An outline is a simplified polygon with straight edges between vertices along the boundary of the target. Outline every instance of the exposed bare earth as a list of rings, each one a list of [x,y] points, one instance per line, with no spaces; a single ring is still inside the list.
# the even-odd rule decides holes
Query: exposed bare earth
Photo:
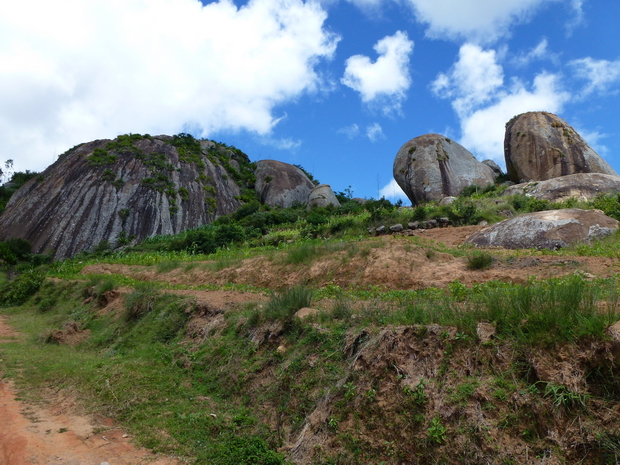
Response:
[[[259,256],[232,263],[217,271],[207,263],[198,263],[190,270],[179,268],[167,273],[160,273],[153,267],[101,264],[84,266],[82,274],[121,274],[141,280],[166,282],[185,285],[232,284],[248,285],[271,289],[283,288],[301,284],[320,286],[335,284],[343,287],[356,286],[380,286],[386,289],[417,289],[429,287],[444,287],[456,280],[468,286],[492,280],[522,283],[533,277],[542,279],[580,272],[596,277],[607,277],[620,272],[620,261],[605,257],[559,256],[524,253],[499,249],[491,251],[498,259],[490,270],[474,271],[467,269],[466,259],[432,249],[439,243],[455,248],[480,226],[467,227],[417,231],[413,234],[423,239],[422,246],[414,243],[406,236],[386,236],[374,241],[362,241],[342,250],[332,251],[314,259],[310,266],[286,263],[283,256]]]
[[[159,465],[170,465],[177,464],[176,459],[156,457],[149,451],[135,447],[131,442],[131,438],[110,420],[102,417],[93,417],[81,414],[79,409],[71,398],[56,394],[50,397],[50,405],[36,405],[28,404],[16,399],[16,392],[8,380],[0,379],[0,465],[28,465],[32,464],[67,465],[97,465],[106,462],[112,465],[146,464]],[[0,344],[20,337],[0,317]]]

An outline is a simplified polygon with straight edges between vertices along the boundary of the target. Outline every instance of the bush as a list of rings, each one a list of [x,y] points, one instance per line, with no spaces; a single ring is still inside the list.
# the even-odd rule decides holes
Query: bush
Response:
[[[20,275],[12,281],[4,285],[0,290],[0,306],[14,306],[21,305],[24,303],[38,291],[44,281],[44,277],[43,273],[35,271],[30,271]]]
[[[270,449],[267,443],[262,439],[258,437],[236,437],[222,438],[216,448],[219,449],[208,454],[208,457],[201,457],[201,459],[205,459],[205,463],[209,463],[215,465],[280,465],[284,463],[282,456],[278,453]]]
[[[604,195],[604,194],[596,197],[592,202],[592,206],[596,209],[602,210],[606,215],[611,217],[617,220],[620,220],[620,194],[614,195]]]

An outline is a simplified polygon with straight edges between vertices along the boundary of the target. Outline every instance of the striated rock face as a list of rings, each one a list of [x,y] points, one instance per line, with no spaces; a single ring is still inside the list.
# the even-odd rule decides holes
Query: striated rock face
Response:
[[[315,187],[311,192],[308,198],[308,208],[317,207],[325,207],[329,205],[333,205],[336,207],[340,207],[341,205],[337,199],[333,191],[329,185],[325,184],[320,185]]]
[[[517,116],[507,123],[504,144],[505,157],[508,175],[513,182],[519,183],[525,181],[539,181],[579,173],[599,173],[613,175],[618,175],[581,137],[577,132],[562,119],[553,114],[545,112],[529,112]]]
[[[597,210],[563,209],[531,213],[500,222],[471,235],[465,242],[482,247],[503,247],[509,249],[533,248],[554,250],[565,247],[573,243],[586,242],[600,239],[614,233],[620,227],[618,222]]]
[[[99,140],[79,145],[64,154],[38,177],[33,179],[14,194],[0,219],[0,239],[23,238],[31,242],[35,253],[54,251],[55,258],[65,258],[95,247],[103,241],[108,241],[113,246],[123,245],[134,238],[141,239],[160,234],[177,234],[183,230],[210,223],[218,216],[234,212],[240,205],[240,187],[235,178],[240,180],[244,176],[243,169],[252,173],[247,156],[236,149],[231,149],[209,141],[198,141],[190,136],[152,136],[128,135],[112,140]]]
[[[459,144],[438,134],[428,134],[414,138],[403,145],[396,155],[393,167],[394,178],[414,205],[424,201],[441,199],[448,196],[458,196],[465,187],[475,184],[482,187],[494,183],[495,175],[491,167],[478,161],[472,154]]]
[[[616,176],[597,173],[580,173],[551,179],[543,181],[523,183],[511,186],[504,191],[503,195],[510,195],[521,194],[534,197],[538,199],[548,200],[554,202],[560,202],[572,198],[583,201],[588,201],[594,199],[598,194],[620,192],[620,177]]]
[[[285,208],[292,206],[296,202],[307,204],[309,195],[315,186],[302,170],[293,165],[273,160],[261,160],[256,163],[256,169],[255,173],[256,179],[255,188],[261,202],[272,207],[279,206]]]

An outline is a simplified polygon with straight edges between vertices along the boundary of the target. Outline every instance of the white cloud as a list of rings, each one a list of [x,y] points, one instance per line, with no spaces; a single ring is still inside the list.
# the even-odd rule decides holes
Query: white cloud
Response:
[[[581,93],[582,97],[586,96],[595,92],[602,93],[608,92],[614,84],[620,84],[620,59],[615,61],[601,60],[597,60],[590,57],[571,61],[569,64],[575,71],[575,76],[584,80],[588,81]]]
[[[570,0],[571,7],[573,11],[573,18],[565,25],[567,36],[571,36],[575,28],[582,24],[584,20],[583,5],[583,0]]]
[[[299,140],[288,138],[275,138],[270,136],[260,137],[260,143],[266,146],[270,146],[280,150],[289,151],[293,152],[300,148],[303,143]]]
[[[439,97],[452,99],[452,105],[460,119],[461,129],[461,144],[482,159],[489,158],[504,165],[503,146],[505,123],[514,116],[527,111],[547,111],[555,113],[559,112],[570,97],[562,88],[557,75],[543,72],[535,76],[531,88],[517,79],[512,79],[509,86],[504,83],[503,68],[496,61],[496,54],[491,51],[484,51],[480,47],[466,44],[461,48],[458,61],[449,72],[440,74],[432,85],[432,89]]]
[[[395,200],[400,199],[405,201],[409,200],[407,196],[394,179],[392,179],[389,183],[379,190],[379,197],[389,199]]]
[[[197,0],[91,0],[87,2],[34,0],[27,2],[1,2],[0,10],[0,135],[7,158],[15,158],[16,169],[41,169],[53,161],[53,156],[77,143],[127,132],[173,133],[188,125],[201,128],[203,137],[218,130],[247,130],[266,135],[278,121],[273,115],[274,107],[320,87],[321,80],[314,68],[320,60],[331,59],[339,38],[323,29],[326,14],[317,3],[298,0],[251,0],[240,9],[229,0],[221,0],[204,6]]]
[[[378,124],[380,123],[372,123],[374,124],[368,126],[367,129],[366,134],[368,138],[369,138],[371,142],[377,142],[378,140],[385,139],[385,136],[383,132],[382,127]]]
[[[402,103],[411,84],[411,80],[409,72],[409,61],[414,45],[413,41],[409,40],[406,32],[398,31],[393,35],[384,37],[373,47],[379,56],[373,64],[368,56],[355,55],[347,59],[345,72],[341,82],[345,85],[360,93],[363,102],[378,105],[386,113],[393,111],[399,111]]]
[[[471,42],[480,43],[491,43],[502,37],[509,35],[511,25],[516,23],[525,22],[543,5],[557,0],[407,0],[414,10],[417,20],[428,24],[427,35],[434,38],[466,39]]]
[[[359,132],[359,127],[357,124],[354,124],[341,128],[336,131],[337,133],[346,135],[349,139],[352,139],[358,136],[360,131]]]
[[[592,130],[575,126],[574,127],[577,132],[588,144],[594,150],[601,156],[606,157],[609,155],[609,148],[603,143],[603,139],[610,137],[608,134],[602,133],[596,130]]]
[[[522,52],[516,55],[510,62],[519,67],[524,67],[528,65],[533,61],[548,60],[555,64],[559,64],[559,55],[551,52],[549,49],[547,39],[543,38],[537,45],[527,52]]]
[[[547,111],[553,113],[559,113],[570,96],[562,90],[558,81],[558,77],[552,74],[542,73],[534,78],[532,89],[528,90],[523,84],[516,82],[512,88],[497,95],[494,103],[486,107],[478,109],[462,117],[461,122],[462,135],[460,143],[469,150],[478,155],[480,159],[491,158],[502,166],[504,163],[504,152],[503,145],[505,130],[505,125],[513,116],[530,111]]]
[[[460,48],[458,61],[447,74],[443,73],[430,85],[435,94],[444,98],[454,97],[453,104],[456,111],[460,114],[468,113],[472,108],[488,101],[503,83],[503,69],[496,61],[496,54],[494,50],[485,51],[479,46],[467,43]]]

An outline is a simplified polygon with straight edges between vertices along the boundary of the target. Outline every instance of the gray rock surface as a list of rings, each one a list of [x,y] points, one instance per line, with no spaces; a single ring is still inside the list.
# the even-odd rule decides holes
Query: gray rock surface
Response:
[[[567,122],[553,114],[545,112],[528,112],[515,117],[507,123],[504,144],[504,150],[508,177],[517,184],[526,181],[539,181],[579,173],[600,173],[618,176],[610,165],[595,152]]]
[[[330,186],[326,184],[322,184],[315,187],[311,192],[308,197],[308,208],[319,207],[325,207],[329,205],[333,205],[337,207],[341,206],[334,193]]]
[[[453,196],[448,196],[443,198],[442,198],[439,203],[439,205],[444,206],[453,204],[457,199],[457,197]]]
[[[490,159],[487,159],[482,161],[482,163],[488,166],[493,170],[495,177],[496,178],[504,174],[500,166],[494,161]]]
[[[540,199],[548,200],[554,202],[558,202],[573,198],[578,200],[587,201],[591,200],[600,194],[620,192],[620,177],[618,176],[595,173],[579,173],[541,181],[523,183],[511,186],[504,191],[503,195],[509,195],[522,194]]]
[[[256,163],[255,178],[256,176],[255,189],[261,202],[265,204],[273,207],[277,206],[287,208],[298,202],[305,204],[308,202],[308,197],[315,186],[312,182],[301,169],[293,165],[274,160],[261,160]]]
[[[224,166],[236,158],[245,157],[245,163],[249,164],[247,156],[209,141],[203,141],[193,155],[180,155],[171,136],[161,136],[136,139],[131,141],[120,138],[113,141],[100,140],[82,144],[64,154],[38,177],[31,180],[14,194],[0,219],[0,239],[23,238],[31,242],[34,253],[54,252],[54,258],[65,258],[95,247],[103,241],[107,241],[113,246],[122,245],[133,238],[142,239],[156,235],[177,234],[186,229],[208,224],[219,216],[234,212],[241,204],[239,186]],[[123,139],[126,145],[119,144]]]
[[[415,138],[404,144],[397,153],[393,167],[393,174],[394,178],[414,205],[429,200],[440,200],[447,196],[458,196],[465,187],[475,184],[482,187],[494,182],[495,176],[492,169],[488,166],[478,161],[472,154],[459,144],[443,136],[436,134],[427,134]]]
[[[475,233],[468,237],[465,242],[481,247],[501,247],[509,249],[517,249],[532,248],[556,250],[574,243],[588,242],[600,239],[614,233],[619,227],[618,222],[597,210],[563,209],[537,212],[516,217],[493,225]]]

